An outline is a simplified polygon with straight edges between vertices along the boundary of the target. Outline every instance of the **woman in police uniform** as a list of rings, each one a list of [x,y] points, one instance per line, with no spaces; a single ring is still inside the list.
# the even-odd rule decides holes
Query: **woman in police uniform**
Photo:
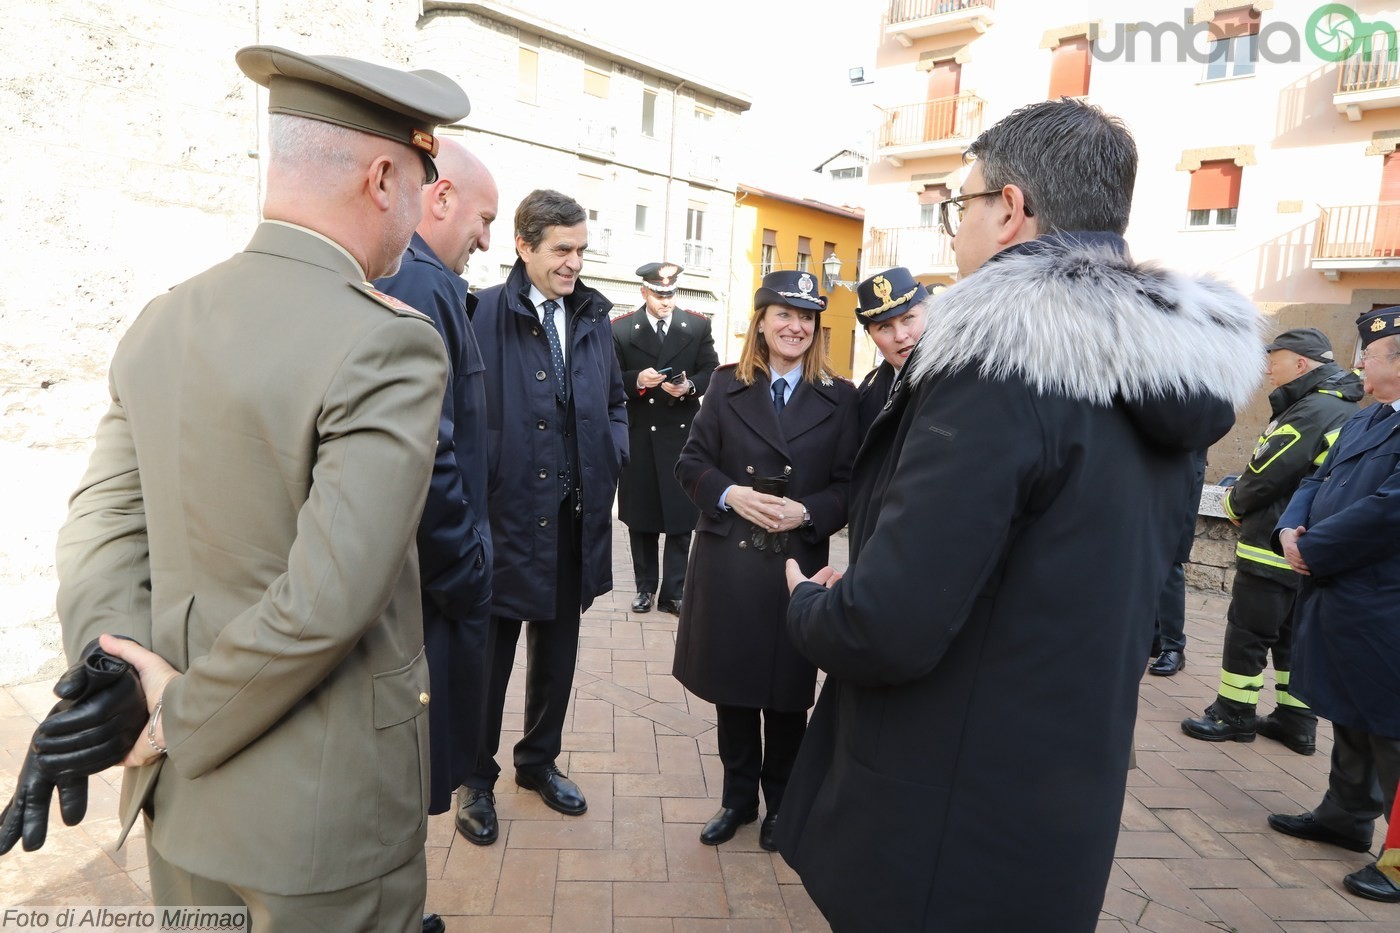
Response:
[[[717,706],[719,752],[725,769],[722,807],[701,832],[701,842],[715,846],[732,838],[739,826],[756,820],[760,786],[767,804],[759,843],[770,852],[777,813],[814,696],[815,668],[796,653],[784,630],[788,597],[783,565],[790,556],[809,574],[827,564],[829,537],[846,524],[849,478],[859,441],[857,393],[853,385],[833,374],[818,330],[826,301],[807,272],[783,271],[767,274],[757,293],[745,347],[738,363],[717,369],[676,468],[678,481],[701,512],[689,561],[673,673],[692,692]]]

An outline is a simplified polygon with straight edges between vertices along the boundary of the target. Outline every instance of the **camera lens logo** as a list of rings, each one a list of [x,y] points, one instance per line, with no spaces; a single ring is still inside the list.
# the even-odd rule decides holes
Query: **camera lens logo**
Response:
[[[1323,60],[1336,62],[1349,58],[1361,24],[1358,16],[1352,9],[1341,4],[1328,4],[1316,9],[1307,24],[1307,40],[1312,51]]]

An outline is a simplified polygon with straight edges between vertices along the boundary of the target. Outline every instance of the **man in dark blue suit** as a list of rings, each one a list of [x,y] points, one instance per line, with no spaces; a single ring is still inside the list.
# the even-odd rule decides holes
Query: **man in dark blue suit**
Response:
[[[1349,419],[1319,472],[1304,480],[1277,524],[1274,547],[1303,578],[1297,604],[1291,689],[1321,717],[1332,721],[1334,737],[1328,791],[1316,809],[1299,815],[1270,815],[1269,823],[1276,831],[1361,852],[1370,850],[1376,817],[1393,812],[1400,767],[1400,630],[1395,618],[1400,591],[1400,418],[1392,417],[1400,404],[1400,306],[1369,311],[1358,318],[1366,388],[1378,402]],[[1400,890],[1373,863],[1343,878],[1347,889],[1361,897],[1400,904]]]
[[[378,281],[377,286],[432,318],[446,343],[451,369],[441,417],[432,479],[417,537],[421,570],[425,644],[434,698],[429,707],[431,774],[429,813],[444,813],[451,805],[451,792],[470,775],[480,749],[489,670],[488,642],[493,551],[486,506],[488,476],[484,365],[468,316],[476,302],[462,276],[471,253],[489,248],[490,226],[498,211],[498,189],[487,168],[458,143],[444,138],[437,159],[439,178],[422,190],[422,219],[395,276]],[[498,832],[493,809],[478,804],[476,791],[465,787],[458,802],[457,828],[469,841],[481,845],[494,841]],[[473,805],[490,815],[479,819]]]

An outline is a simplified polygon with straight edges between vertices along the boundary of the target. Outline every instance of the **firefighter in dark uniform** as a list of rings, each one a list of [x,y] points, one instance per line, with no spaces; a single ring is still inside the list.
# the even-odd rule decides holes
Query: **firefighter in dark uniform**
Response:
[[[882,362],[863,379],[859,387],[859,430],[862,438],[887,402],[896,379],[924,330],[925,301],[930,295],[905,267],[894,267],[859,282],[857,287],[858,313],[860,321],[883,357]]]
[[[1328,338],[1315,328],[1285,330],[1268,347],[1268,377],[1275,388],[1269,397],[1272,416],[1238,482],[1229,489],[1223,503],[1227,516],[1240,527],[1236,574],[1227,618],[1219,695],[1200,719],[1185,719],[1181,725],[1187,735],[1207,741],[1253,741],[1256,732],[1280,741],[1302,755],[1315,753],[1316,715],[1289,691],[1292,639],[1292,617],[1299,579],[1286,560],[1272,550],[1270,541],[1275,525],[1301,481],[1322,465],[1344,422],[1354,414],[1364,389],[1358,375],[1338,367]],[[1256,717],[1255,709],[1264,683],[1263,672],[1271,650],[1275,671],[1276,709],[1266,717]]]
[[[618,499],[619,519],[628,526],[637,593],[631,610],[641,613],[656,608],[679,616],[690,541],[699,514],[674,477],[674,468],[718,361],[709,320],[704,315],[676,308],[677,281],[684,268],[674,263],[654,262],[637,268],[644,305],[612,322],[613,343],[626,391],[632,460],[621,474]],[[658,573],[658,538],[665,536],[663,565]]]

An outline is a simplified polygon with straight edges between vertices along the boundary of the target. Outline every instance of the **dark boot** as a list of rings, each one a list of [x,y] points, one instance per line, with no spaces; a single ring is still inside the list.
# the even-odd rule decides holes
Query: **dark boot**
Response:
[[[1256,718],[1254,706],[1227,699],[1223,697],[1217,697],[1216,701],[1206,708],[1204,717],[1200,719],[1186,719],[1181,722],[1182,731],[1191,737],[1206,741],[1217,742],[1228,741],[1253,742],[1256,734]]]
[[[1259,734],[1280,742],[1296,753],[1310,756],[1316,752],[1316,716],[1311,710],[1294,707],[1278,706],[1267,716],[1258,718],[1256,727]]]

